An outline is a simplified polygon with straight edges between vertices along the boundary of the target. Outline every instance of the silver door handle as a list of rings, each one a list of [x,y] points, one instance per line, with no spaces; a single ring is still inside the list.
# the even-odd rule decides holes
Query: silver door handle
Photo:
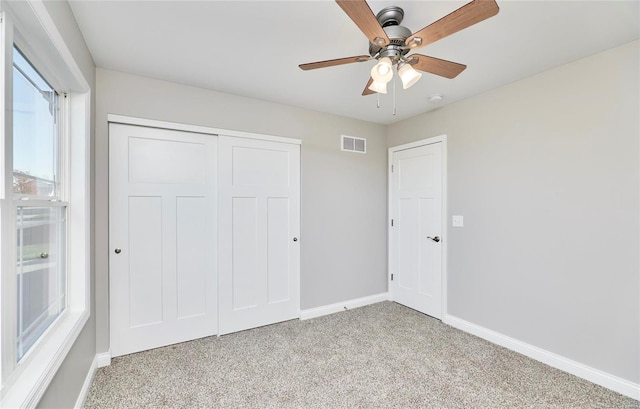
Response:
[[[434,236],[436,237],[426,237],[434,241],[435,242],[440,242],[440,240],[441,240],[439,236]]]

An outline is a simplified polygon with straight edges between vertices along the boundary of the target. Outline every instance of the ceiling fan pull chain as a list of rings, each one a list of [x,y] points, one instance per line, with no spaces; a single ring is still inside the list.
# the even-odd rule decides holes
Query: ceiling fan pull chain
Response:
[[[379,110],[380,106],[380,93],[376,92],[377,98],[377,107]]]

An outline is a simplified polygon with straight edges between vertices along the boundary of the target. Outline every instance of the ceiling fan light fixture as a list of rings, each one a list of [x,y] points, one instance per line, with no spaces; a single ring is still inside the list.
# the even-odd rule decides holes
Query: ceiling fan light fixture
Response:
[[[368,88],[368,89],[377,93],[387,94],[387,84],[384,82],[379,82],[374,80]]]
[[[422,74],[418,72],[409,64],[405,63],[398,68],[398,74],[402,81],[403,85],[403,89],[407,89],[412,86],[421,78]]]
[[[371,77],[375,80],[373,81],[383,83],[385,84],[389,82],[392,78],[393,74],[392,67],[392,63],[389,57],[385,57],[380,59],[378,63],[372,68],[371,73]]]

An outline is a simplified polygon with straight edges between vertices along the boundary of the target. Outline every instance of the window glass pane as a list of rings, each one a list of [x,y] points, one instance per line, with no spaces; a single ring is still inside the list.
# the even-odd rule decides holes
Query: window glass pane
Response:
[[[17,345],[17,360],[21,359],[28,350],[64,309],[66,304],[65,296],[66,246],[66,207],[43,208],[39,207],[17,207],[17,296],[18,300]]]
[[[13,53],[13,145],[13,189],[15,193],[42,196],[57,196],[58,157],[57,118],[58,95],[46,82],[15,47]]]

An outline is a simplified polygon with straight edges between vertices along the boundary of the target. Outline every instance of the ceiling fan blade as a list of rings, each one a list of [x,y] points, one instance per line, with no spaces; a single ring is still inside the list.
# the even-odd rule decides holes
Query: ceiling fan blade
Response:
[[[368,55],[362,55],[360,56],[348,57],[344,58],[321,61],[311,63],[301,64],[298,66],[303,70],[308,70],[328,67],[333,66],[359,62],[369,61],[372,57]]]
[[[454,78],[466,69],[466,65],[418,54],[409,55],[414,59],[409,58],[409,63],[416,69],[437,75],[447,78]]]
[[[337,3],[359,28],[363,32],[370,42],[381,47],[388,45],[390,41],[387,35],[381,26],[373,12],[365,0],[336,0]]]
[[[499,8],[495,0],[475,0],[463,6],[437,21],[408,37],[404,43],[409,47],[415,49],[432,43],[466,28],[471,26],[497,14],[499,10]]]
[[[373,78],[370,78],[365,87],[362,93],[363,96],[370,95],[375,93],[375,91],[370,90],[369,87],[373,82]]]

